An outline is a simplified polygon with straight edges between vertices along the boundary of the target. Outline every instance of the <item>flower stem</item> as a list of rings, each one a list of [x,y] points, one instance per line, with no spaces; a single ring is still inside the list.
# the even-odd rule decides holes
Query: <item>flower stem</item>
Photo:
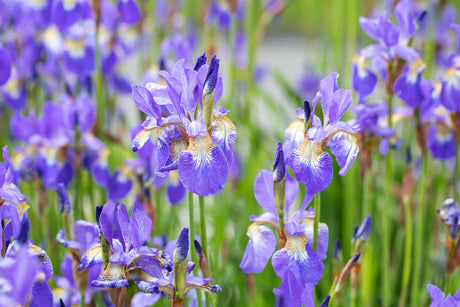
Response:
[[[371,300],[375,295],[375,280],[374,276],[375,272],[374,257],[373,258],[374,244],[374,240],[370,239],[376,235],[372,235],[372,237],[368,240],[367,244],[366,251],[363,256],[361,273],[360,280],[362,281],[360,284],[360,294],[361,304],[366,306],[371,305]],[[365,170],[363,177],[362,202],[362,217],[364,218],[367,214],[371,214],[373,216],[372,200],[371,195],[372,176],[371,170]]]
[[[404,203],[404,208],[405,220],[406,232],[405,245],[404,260],[402,282],[402,287],[400,299],[399,304],[400,307],[406,306],[407,296],[409,288],[410,282],[411,269],[412,261],[412,241],[413,233],[412,226],[413,228],[412,222],[412,218],[410,204],[410,197],[406,196],[403,201]]]
[[[98,136],[103,138],[104,124],[104,101],[103,84],[103,80],[101,68],[101,61],[99,41],[99,37],[100,33],[99,29],[99,25],[97,23],[96,27],[95,36],[95,72],[96,94],[97,115],[98,119]]]
[[[390,306],[391,293],[390,278],[390,267],[391,269],[390,260],[390,211],[392,188],[392,152],[391,148],[389,148],[386,159],[386,171],[385,190],[382,219],[383,241],[383,284],[384,302],[384,306]]]
[[[419,204],[418,204],[415,233],[414,263],[413,276],[413,283],[411,291],[411,300],[412,306],[419,306],[420,300],[420,293],[419,293],[421,281],[421,269],[423,257],[423,240],[424,236],[425,214],[425,192],[426,186],[427,164],[428,164],[426,153],[422,157],[422,166],[419,183],[418,189],[419,197]]]
[[[192,262],[197,263],[198,263],[197,255],[196,254],[193,250],[195,245],[194,244],[195,235],[194,212],[194,206],[193,193],[189,192],[188,194],[189,214],[189,225],[190,233],[189,231],[190,241],[190,249],[191,258]],[[197,303],[198,307],[202,307],[201,291],[197,290],[196,289]]]
[[[390,276],[390,271],[391,267],[390,262],[390,222],[391,224],[390,215],[390,208],[392,201],[392,193],[393,189],[392,182],[392,150],[389,144],[386,159],[385,187],[383,208],[382,211],[382,226],[383,238],[382,242],[383,246],[383,306],[385,307],[390,306],[391,293]],[[388,104],[389,109],[388,118],[388,128],[393,128],[392,117],[393,93],[389,91]],[[390,73],[392,70],[390,66]]]
[[[203,196],[199,196],[199,200],[200,218],[201,238],[201,245],[204,253],[207,259],[209,259],[208,255],[207,236],[206,228],[205,215],[205,207],[204,198]],[[211,299],[209,293],[205,293],[206,303],[206,307],[209,307]]]
[[[454,195],[456,201],[459,202],[460,200],[459,181],[460,183],[460,151],[459,149],[460,145],[458,141],[456,141],[455,150],[455,159],[454,180],[453,187],[454,191],[453,195]],[[460,139],[460,136],[456,136],[456,139]],[[460,118],[460,115],[457,115],[457,118]],[[457,114],[460,114],[460,112],[457,112]],[[457,125],[460,125],[460,123],[457,123]],[[460,133],[460,131],[457,131],[457,133]]]
[[[316,193],[314,196],[314,204],[315,210],[314,225],[313,244],[313,248],[316,252],[317,249],[318,241],[318,232],[320,216],[321,204],[321,195],[320,193]]]

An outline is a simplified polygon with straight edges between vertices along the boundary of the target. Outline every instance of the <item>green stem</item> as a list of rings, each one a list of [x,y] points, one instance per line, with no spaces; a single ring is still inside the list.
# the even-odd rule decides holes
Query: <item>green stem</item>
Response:
[[[317,250],[318,238],[318,232],[320,216],[321,204],[321,195],[320,193],[316,193],[314,196],[314,204],[315,210],[314,225],[313,244],[314,251],[315,250]]]
[[[357,293],[357,289],[351,289],[351,307],[355,307],[358,306],[357,301],[358,296]]]
[[[201,238],[201,245],[204,253],[207,259],[209,260],[208,254],[207,237],[206,227],[205,214],[205,205],[204,198],[203,196],[199,196],[199,200],[200,218]],[[210,306],[211,299],[209,293],[205,293],[205,297],[206,307]]]
[[[194,213],[194,206],[193,193],[189,192],[188,194],[189,212],[189,225],[190,233],[189,231],[190,237],[190,251],[192,262],[198,264],[198,258],[195,252],[193,252],[194,248],[194,242],[196,231],[195,232]],[[197,290],[196,289],[197,301],[198,307],[202,307],[201,291]]]
[[[373,254],[374,242],[371,238],[367,241],[366,253],[363,255],[361,271],[360,272],[360,279],[361,281],[360,286],[361,300],[361,304],[366,306],[371,305],[371,298],[375,297],[374,291],[375,289],[374,280],[374,272],[375,272],[373,263],[374,259],[372,256]],[[362,217],[364,217],[368,214],[371,214],[373,216],[371,193],[372,177],[371,170],[365,171],[363,176],[362,203]]]
[[[96,26],[95,40],[95,61],[96,65],[95,69],[96,79],[96,101],[97,105],[98,127],[98,131],[99,137],[103,137],[104,125],[104,101],[103,84],[103,80],[101,68],[100,46],[99,45],[99,26]]]
[[[412,241],[413,233],[412,226],[413,228],[412,222],[412,218],[410,204],[410,197],[406,196],[404,199],[404,209],[405,219],[406,233],[405,246],[404,261],[402,283],[402,289],[399,304],[400,307],[406,306],[407,296],[409,288],[410,282],[411,269],[412,261]]]
[[[390,274],[391,265],[390,262],[390,225],[391,221],[390,216],[390,208],[392,201],[392,193],[393,189],[392,182],[392,150],[390,144],[386,158],[385,188],[384,199],[382,214],[382,224],[383,240],[382,239],[383,248],[383,306],[386,307],[390,306],[391,295]],[[393,125],[392,120],[392,114],[393,96],[391,93],[388,98],[389,113],[388,114],[388,126],[390,129]],[[392,71],[391,66],[389,71]]]
[[[453,182],[454,194],[453,192],[456,201],[459,202],[460,200],[460,192],[458,186],[458,185],[460,181],[460,152],[459,148],[460,144],[459,145],[457,141],[455,148],[455,152],[456,160],[454,174],[454,184]],[[460,126],[460,122],[456,124]],[[460,133],[460,131],[457,131],[457,133]],[[456,136],[456,138],[460,138],[460,137]]]
[[[155,194],[156,210],[156,230],[155,232],[156,234],[160,234],[161,229],[162,229],[160,224],[161,218],[161,188],[158,190],[154,190]]]
[[[391,269],[390,260],[390,214],[391,210],[390,210],[392,195],[392,151],[390,147],[386,157],[386,169],[385,192],[383,208],[382,224],[383,236],[383,284],[384,302],[384,306],[390,306],[391,293],[390,278],[390,267]]]
[[[418,189],[419,197],[419,201],[416,220],[417,222],[415,230],[414,264],[411,294],[411,306],[419,306],[421,294],[419,293],[421,281],[421,270],[423,258],[423,246],[425,219],[425,204],[427,165],[428,159],[425,153],[422,157],[422,167],[421,171],[419,184]]]

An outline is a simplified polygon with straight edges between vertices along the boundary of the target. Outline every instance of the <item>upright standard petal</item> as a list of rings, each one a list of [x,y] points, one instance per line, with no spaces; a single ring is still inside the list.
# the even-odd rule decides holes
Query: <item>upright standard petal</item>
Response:
[[[285,132],[284,144],[283,149],[285,157],[286,162],[290,167],[292,152],[300,146],[304,140],[305,136],[305,125],[303,120],[296,120],[289,125]]]
[[[256,199],[260,206],[273,215],[277,217],[277,211],[275,203],[275,199],[273,179],[273,175],[270,171],[266,170],[261,170],[256,178],[254,185],[254,194]]]
[[[337,162],[341,168],[338,175],[344,176],[355,160],[358,154],[359,150],[356,138],[352,135],[348,133],[344,132],[337,132],[334,136],[328,143],[329,147],[336,158]]]
[[[152,221],[148,215],[143,211],[135,209],[132,214],[131,218],[130,229],[130,244],[133,248],[137,248],[143,245],[145,241],[147,241],[149,237],[152,227]]]
[[[160,110],[158,106],[155,102],[152,93],[147,89],[141,86],[132,85],[132,97],[137,107],[143,112],[154,117],[157,121],[161,118],[161,114]]]
[[[241,270],[246,273],[258,273],[262,272],[274,251],[276,247],[276,239],[274,234],[271,229],[266,226],[257,224],[252,224],[248,229],[247,236],[248,234],[249,239],[243,258],[240,264]]]
[[[179,176],[185,188],[191,192],[202,196],[206,196],[210,194],[216,194],[222,190],[225,184],[228,174],[228,167],[225,155],[221,148],[211,140],[210,136],[199,136],[195,138],[191,137],[189,143],[188,149],[180,153],[178,169]]]
[[[332,160],[328,153],[323,152],[320,143],[305,138],[299,148],[293,151],[292,156],[291,167],[298,181],[306,185],[307,188],[310,193],[317,193],[323,191],[331,182],[333,173]]]
[[[331,124],[335,124],[336,122],[340,120],[340,119],[349,107],[351,104],[352,97],[351,96],[351,91],[349,90],[339,89],[333,93],[333,100],[330,106],[329,105],[328,116],[331,123]],[[325,125],[326,123],[326,117],[324,123]]]
[[[212,140],[222,149],[226,156],[229,167],[232,165],[233,159],[233,149],[236,138],[236,128],[234,124],[226,117],[222,116],[217,116],[214,120],[212,124]]]

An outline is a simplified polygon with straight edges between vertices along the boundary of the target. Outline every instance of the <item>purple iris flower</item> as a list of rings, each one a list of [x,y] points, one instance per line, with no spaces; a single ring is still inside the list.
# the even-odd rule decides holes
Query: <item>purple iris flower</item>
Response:
[[[449,229],[449,233],[452,239],[455,240],[457,239],[460,229],[460,212],[459,207],[457,202],[450,198],[451,199],[446,199],[442,205],[442,209],[438,210],[441,219],[448,228]]]
[[[427,289],[429,293],[431,300],[431,302],[430,307],[442,307],[459,306],[460,304],[460,289],[458,290],[454,296],[452,296],[449,294],[446,296],[439,288],[434,285],[430,284],[427,284]]]
[[[66,37],[65,41],[65,45],[64,62],[67,69],[83,79],[88,76],[92,73],[95,67],[94,57],[94,49],[92,45],[87,42],[86,38],[81,34],[77,34],[70,36]]]
[[[363,102],[374,90],[378,80],[376,72],[380,73],[383,80],[387,80],[387,67],[389,63],[396,59],[398,56],[410,62],[415,61],[419,56],[415,50],[408,46],[409,41],[415,33],[417,24],[426,12],[420,12],[413,9],[411,0],[400,1],[394,8],[394,12],[400,25],[393,25],[388,18],[388,14],[385,13],[374,19],[361,17],[359,20],[361,27],[366,34],[377,42],[359,51],[357,55],[353,58],[352,69],[353,89],[359,93],[359,101]],[[367,58],[372,58],[372,64],[373,70],[366,67],[365,62]],[[413,82],[413,79],[408,80]]]
[[[52,15],[53,17],[53,21],[58,28],[63,32],[69,29],[73,25],[79,21],[83,19],[92,18],[93,12],[91,7],[88,1],[84,0],[69,1],[63,0],[53,1],[53,11]]]
[[[360,17],[359,20],[361,27],[366,34],[377,42],[368,46],[360,52],[363,57],[369,57],[380,56],[388,62],[391,62],[398,56],[408,61],[412,61],[419,57],[416,51],[408,46],[409,41],[416,31],[416,23],[419,18],[421,13],[413,12],[411,8],[412,4],[411,0],[402,0],[394,7],[394,12],[399,22],[399,26],[393,25],[388,18],[388,14],[385,13],[374,19]]]
[[[177,239],[173,254],[173,260],[169,257],[165,257],[169,264],[167,268],[174,267],[174,270],[162,268],[161,270],[151,271],[151,273],[147,272],[152,278],[145,281],[138,281],[136,282],[142,292],[157,295],[161,292],[171,300],[175,299],[175,294],[179,286],[175,283],[178,279],[174,276],[178,274],[185,275],[183,294],[185,297],[192,289],[198,289],[213,293],[219,293],[223,289],[218,285],[210,285],[212,279],[193,276],[192,273],[195,264],[188,261],[189,241],[188,228],[184,228]],[[181,263],[185,269],[185,271],[181,272]],[[149,301],[153,299],[153,297],[148,297]]]
[[[9,78],[4,86],[2,86],[0,90],[4,101],[9,108],[16,111],[22,110],[25,107],[27,98],[25,83],[19,74],[17,69],[13,66]]]
[[[29,112],[29,116],[25,117],[19,114],[14,114],[10,126],[13,137],[27,144],[26,155],[19,155],[23,160],[20,166],[35,168],[31,170],[23,169],[18,170],[21,172],[36,174],[42,179],[46,189],[55,189],[58,183],[62,183],[66,186],[69,185],[73,178],[73,169],[74,153],[73,149],[67,146],[73,144],[74,130],[66,117],[67,109],[63,104],[55,104],[50,102],[46,102],[43,107],[43,113],[40,118],[36,118],[35,112]]]
[[[440,18],[436,19],[435,35],[435,39],[437,44],[436,56],[437,62],[443,67],[449,67],[451,64],[450,55],[450,51],[454,42],[451,31],[452,30],[451,25],[457,21],[457,10],[452,4],[447,4],[443,7]]]
[[[99,289],[90,285],[91,281],[97,279],[101,272],[102,266],[102,257],[100,252],[99,239],[99,233],[97,225],[83,220],[79,220],[75,222],[73,233],[75,240],[70,240],[66,238],[65,230],[61,229],[56,236],[56,241],[65,247],[68,247],[77,258],[82,254],[81,263],[78,267],[78,270],[88,269],[88,275],[84,277],[87,282],[84,300],[86,304],[90,303],[95,292],[99,290]],[[74,268],[78,263],[71,259],[65,259],[69,256],[66,256],[61,264],[62,277],[55,277],[56,285],[67,291],[65,299],[75,299],[75,293],[78,294],[78,303],[80,300],[79,290],[74,288],[75,280],[75,273]]]
[[[353,57],[352,66],[353,89],[359,93],[359,101],[364,102],[365,100],[374,90],[378,80],[377,76],[373,73],[371,69],[365,67],[365,57],[358,54]]]
[[[4,159],[3,163],[0,162],[0,204],[7,202],[14,204],[18,204],[27,200],[27,198],[20,192],[18,188],[15,184],[15,173],[12,166],[7,146],[4,146],[2,150],[3,159]]]
[[[215,24],[218,28],[220,30],[224,32],[228,31],[230,27],[231,15],[230,8],[228,7],[226,2],[220,2],[212,0],[210,4],[207,12],[205,18],[205,23],[209,25]]]
[[[11,72],[11,57],[7,49],[0,45],[0,86],[4,85],[8,80],[10,76]]]
[[[352,106],[352,109],[356,116],[355,120],[361,132],[370,135],[368,136],[376,135],[382,137],[387,138],[395,134],[396,131],[393,129],[388,127],[384,119],[388,116],[388,106],[386,102],[382,101],[379,101],[372,104],[360,104]]]
[[[444,74],[441,79],[442,85],[440,96],[440,100],[443,106],[451,113],[460,111],[460,61],[459,57],[452,57],[452,65]],[[460,25],[453,24],[452,26],[456,32],[459,40],[459,44],[458,48],[460,51]]]
[[[183,58],[186,65],[190,64],[186,62],[191,58],[192,52],[196,45],[193,36],[189,35],[185,36],[179,33],[174,33],[166,38],[162,41],[160,48],[160,58],[166,60],[167,60],[166,67],[170,67],[174,66],[174,63]],[[172,58],[173,62],[168,62],[170,57]]]
[[[186,189],[201,196],[216,194],[221,191],[225,184],[228,174],[228,169],[233,159],[233,147],[236,136],[236,129],[232,122],[225,116],[229,111],[221,107],[213,110],[213,107],[222,95],[222,79],[219,74],[219,60],[213,57],[209,65],[203,65],[196,70],[185,68],[183,59],[178,61],[169,73],[164,71],[159,72],[168,85],[148,83],[145,88],[140,86],[133,86],[133,99],[139,109],[149,116],[143,124],[144,130],[138,133],[132,143],[133,152],[139,150],[149,140],[151,133],[157,141],[157,163],[156,172],[166,172],[177,169],[180,180]]]
[[[433,101],[430,108],[422,114],[422,121],[427,125],[426,136],[426,141],[427,147],[433,157],[440,160],[448,160],[455,157],[455,150],[456,144],[453,126],[452,118],[449,111],[442,105],[439,97],[440,87],[442,86],[439,82],[434,84],[433,97]]]
[[[423,106],[425,110],[429,106],[422,105],[424,101],[429,101],[430,103],[431,99],[425,99],[425,95],[431,98],[431,91],[429,90],[434,90],[421,76],[425,68],[425,64],[421,58],[417,58],[416,60],[407,63],[402,73],[395,82],[394,87],[394,92],[396,96],[405,102],[409,106],[413,108],[422,108]],[[430,87],[427,92],[424,87]]]
[[[143,244],[148,240],[151,230],[152,222],[146,213],[140,210],[134,210],[130,219],[129,219],[126,208],[123,204],[118,205],[110,200],[103,208],[98,219],[100,230],[105,239],[109,242],[112,252],[109,263],[103,274],[91,282],[91,286],[103,288],[120,288],[128,286],[127,276],[129,271],[139,268],[150,274],[154,274],[165,265],[165,260],[162,258],[157,249],[147,247]],[[81,260],[81,265],[77,268],[80,270],[85,269],[96,264],[102,263],[101,251],[101,247],[98,245],[86,251]]]
[[[331,182],[333,173],[332,160],[328,153],[324,152],[323,148],[328,144],[338,163],[341,168],[339,175],[344,176],[354,161],[359,151],[354,133],[358,130],[340,119],[349,107],[351,103],[351,91],[338,88],[337,81],[338,73],[332,73],[320,82],[319,90],[312,102],[313,107],[313,114],[310,108],[310,104],[306,102],[304,110],[296,109],[297,116],[305,120],[297,120],[290,124],[285,133],[284,151],[286,158],[286,164],[291,167],[298,181],[306,185],[306,202],[310,201],[314,194],[323,191]],[[320,100],[324,118],[322,122],[314,113],[318,100]],[[312,125],[306,130],[306,125]]]
[[[117,4],[118,10],[121,16],[121,18],[124,23],[131,24],[137,23],[141,18],[140,8],[139,7],[135,0],[118,0]]]
[[[302,74],[297,85],[297,94],[301,97],[314,97],[316,93],[320,83],[321,78],[318,74],[309,70]]]
[[[0,260],[0,277],[2,290],[0,296],[0,304],[7,306],[25,305],[27,301],[30,306],[52,306],[53,296],[48,281],[51,277],[53,273],[51,261],[46,252],[37,246],[31,245],[28,239],[28,232],[30,227],[30,223],[25,213],[21,222],[21,228],[17,240],[10,243],[6,251],[4,258]]]
[[[284,281],[279,289],[274,290],[277,297],[284,297],[288,293],[292,293],[287,289],[290,287],[303,289],[295,293],[300,294],[303,290],[313,293],[306,288],[313,288],[320,280],[324,266],[321,260],[326,258],[326,254],[328,242],[328,227],[324,224],[320,224],[317,251],[312,248],[313,228],[314,214],[312,210],[305,211],[304,207],[299,211],[291,212],[290,208],[298,193],[298,182],[286,172],[281,144],[279,143],[274,173],[264,170],[260,171],[254,185],[254,192],[257,202],[267,211],[259,216],[250,216],[253,223],[249,226],[247,234],[249,239],[240,267],[245,273],[261,273],[273,253],[272,262],[275,273]],[[284,206],[282,211],[277,206],[276,194],[284,191],[275,190],[275,182],[285,179]],[[268,224],[276,229],[281,237],[285,239],[285,246],[274,253],[277,243],[273,230],[263,224]]]

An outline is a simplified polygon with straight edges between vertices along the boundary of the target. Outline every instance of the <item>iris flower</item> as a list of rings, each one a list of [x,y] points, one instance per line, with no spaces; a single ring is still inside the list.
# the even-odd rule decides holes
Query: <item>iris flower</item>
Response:
[[[330,184],[333,174],[332,160],[329,154],[323,150],[328,145],[332,153],[336,158],[337,162],[341,168],[339,174],[344,176],[353,163],[359,151],[355,134],[357,127],[352,127],[347,123],[340,120],[351,104],[351,91],[339,89],[337,82],[338,73],[332,73],[320,81],[319,90],[312,102],[313,114],[307,101],[304,110],[297,108],[296,114],[304,120],[297,120],[290,124],[285,133],[284,151],[286,156],[286,164],[291,167],[297,180],[301,183],[306,185],[306,193],[305,202],[308,203],[312,198],[314,194],[322,191]],[[323,113],[323,122],[313,113],[318,101],[320,100]]]
[[[201,196],[218,193],[223,189],[228,175],[228,171],[233,159],[233,147],[236,136],[236,129],[232,122],[225,116],[229,111],[221,107],[213,110],[214,105],[220,98],[222,94],[222,80],[218,73],[219,67],[219,61],[216,57],[212,58],[209,66],[204,64],[206,59],[204,54],[198,60],[194,69],[185,68],[183,59],[179,60],[174,66],[170,72],[163,71],[159,72],[167,84],[148,83],[145,88],[140,86],[133,86],[133,99],[139,109],[150,116],[143,123],[143,129],[134,139],[132,143],[132,150],[136,151],[143,146],[152,134],[158,144],[157,151],[157,163],[156,172],[167,172],[178,169],[179,178],[186,189]]]
[[[159,295],[160,291],[171,300],[176,299],[181,299],[189,293],[193,289],[200,289],[212,293],[219,293],[222,288],[218,285],[210,285],[211,278],[204,278],[191,275],[195,264],[196,263],[188,262],[189,240],[189,235],[188,228],[184,228],[181,232],[176,242],[176,245],[173,254],[173,260],[169,257],[169,262],[171,267],[174,267],[174,270],[163,270],[150,271],[153,273],[148,273],[151,278],[146,281],[140,281],[136,282],[142,292]],[[180,293],[180,298],[178,298],[178,290]],[[152,299],[152,296],[147,299]]]
[[[293,291],[298,295],[305,291],[312,294],[313,288],[320,280],[324,266],[321,260],[326,258],[326,254],[328,242],[328,229],[326,225],[321,223],[319,227],[318,247],[316,252],[312,246],[314,215],[312,210],[305,211],[305,207],[295,212],[289,212],[298,192],[298,182],[286,172],[282,147],[280,142],[277,151],[277,156],[274,167],[274,173],[267,170],[261,170],[254,183],[254,194],[260,206],[266,210],[261,216],[251,216],[252,223],[249,227],[247,233],[249,240],[240,267],[244,273],[258,273],[262,272],[271,256],[274,271],[283,282],[279,289],[275,290],[276,296],[282,296]],[[277,240],[272,230],[267,225],[271,225],[279,234],[279,250],[273,254],[277,246]],[[277,204],[281,194],[283,208],[279,208]],[[279,189],[275,189],[276,182],[284,182]]]

